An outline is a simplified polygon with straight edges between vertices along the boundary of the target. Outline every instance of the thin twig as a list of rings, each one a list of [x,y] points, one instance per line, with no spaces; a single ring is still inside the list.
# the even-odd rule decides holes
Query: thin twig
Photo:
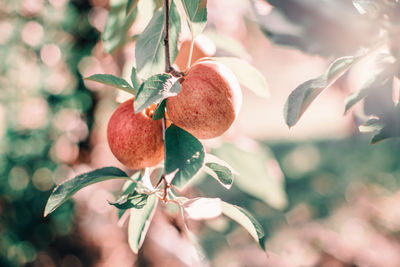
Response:
[[[172,68],[170,60],[169,41],[169,0],[164,0],[164,38],[165,60],[165,72],[170,73],[175,76],[172,72],[176,71],[176,70]],[[167,200],[168,190],[170,186],[165,178],[166,173],[165,172],[165,167],[164,165],[163,173],[160,180],[158,184],[162,181],[164,184],[164,189],[163,200],[165,201]],[[165,115],[162,120],[162,126],[164,145],[165,147],[165,140],[166,122]],[[164,159],[166,159],[166,149],[164,149]]]
[[[165,72],[171,74],[176,77],[181,77],[185,74],[179,71],[178,71],[172,67],[171,63],[171,59],[169,47],[169,19],[170,15],[169,8],[169,0],[164,0],[164,41],[165,61]]]
[[[170,56],[169,45],[169,0],[164,0],[164,39],[165,59],[165,72],[169,72],[171,68]]]
[[[195,40],[193,34],[192,37],[190,48],[189,57],[186,68],[185,72],[186,71],[190,68],[190,67],[192,59],[193,50],[194,48],[194,44]]]

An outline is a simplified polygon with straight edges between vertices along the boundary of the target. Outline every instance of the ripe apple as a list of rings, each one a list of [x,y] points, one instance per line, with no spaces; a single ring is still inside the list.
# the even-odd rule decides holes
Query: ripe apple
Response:
[[[242,95],[239,83],[232,71],[222,64],[211,59],[201,59],[194,64],[183,78],[181,84],[182,88],[178,95],[167,99],[167,111],[169,118],[173,123],[189,132],[196,137],[200,139],[207,139],[219,136],[229,129],[237,116],[241,106],[242,100]]]
[[[123,164],[132,169],[140,169],[156,165],[164,159],[164,145],[162,133],[162,124],[161,120],[156,121],[152,119],[152,115],[157,105],[153,105],[142,111],[136,114],[134,112],[134,99],[132,98],[119,105],[112,115],[108,123],[107,134],[108,143],[111,150],[115,157]]]
[[[195,38],[194,42],[191,61],[190,66],[199,59],[201,58],[214,56],[216,52],[216,48],[212,40],[205,36],[200,34]],[[179,51],[175,60],[176,65],[180,71],[185,71],[187,68],[189,58],[191,43],[191,39],[184,39],[181,44]]]

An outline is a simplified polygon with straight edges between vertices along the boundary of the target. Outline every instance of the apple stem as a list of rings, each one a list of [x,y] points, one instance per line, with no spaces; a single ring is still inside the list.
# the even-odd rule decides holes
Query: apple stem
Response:
[[[195,40],[192,34],[192,37],[190,49],[189,56],[186,69],[187,70],[189,69],[191,64],[192,58],[193,49],[194,47],[194,42]]]
[[[165,173],[163,173],[156,185],[156,189],[163,181],[164,186],[163,189],[163,194],[162,199],[160,196],[159,199],[165,202],[168,202],[168,198],[169,188],[171,188],[171,183],[170,185],[165,177]]]

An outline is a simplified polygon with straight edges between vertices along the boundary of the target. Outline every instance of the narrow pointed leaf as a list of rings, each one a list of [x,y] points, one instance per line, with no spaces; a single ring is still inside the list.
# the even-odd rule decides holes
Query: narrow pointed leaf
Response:
[[[390,79],[393,79],[394,72],[393,68],[394,58],[386,54],[381,54],[377,56],[375,61],[375,65],[370,77],[362,86],[359,90],[355,92],[348,97],[345,102],[345,113],[354,105],[361,100],[367,96],[372,92],[379,89],[387,83],[388,83]]]
[[[107,53],[111,53],[117,48],[124,44],[129,38],[127,34],[129,30],[136,18],[137,12],[136,6],[132,10],[127,17],[126,14],[126,1],[116,0],[111,0],[110,5],[111,7],[107,19],[104,31],[102,35],[102,38],[104,49]]]
[[[181,86],[179,82],[176,78],[169,74],[163,73],[165,74],[157,74],[152,76],[143,83],[138,92],[134,104],[135,114],[154,103],[158,103],[167,98],[168,97],[177,95],[181,89]]]
[[[126,15],[129,15],[134,9],[137,5],[139,1],[140,0],[129,0],[127,1],[126,10]]]
[[[232,185],[234,177],[238,174],[237,173],[229,164],[215,156],[210,154],[206,154],[205,162],[204,171],[214,178],[223,186],[227,189],[230,189]]]
[[[130,180],[126,181],[123,186],[122,189],[123,192],[121,197],[120,197],[121,199],[123,195],[126,195],[133,194],[138,185],[137,181],[141,180],[142,179],[142,175],[141,172],[136,172],[136,173],[132,175]],[[120,220],[127,210],[123,209],[118,209],[118,217]]]
[[[370,143],[373,144],[375,144],[379,142],[394,136],[391,135],[383,128],[380,132],[373,136],[373,137]]]
[[[137,182],[132,180],[128,180],[124,185],[124,191],[122,195],[115,201],[108,201],[109,204],[114,206],[119,209],[128,209],[134,207],[139,208],[143,206],[144,205],[147,198],[147,195],[140,195],[135,192],[135,190],[137,186]],[[139,199],[144,198],[144,203]],[[140,204],[143,203],[143,205]]]
[[[149,23],[139,37],[136,44],[135,52],[137,69],[140,77],[147,78],[154,74],[161,73],[163,72],[165,67],[164,52],[164,25],[163,21],[164,17],[163,10],[159,9],[153,16]],[[179,13],[173,0],[170,7],[170,24],[169,39],[171,62],[174,61],[177,54],[177,42],[181,27],[181,22]]]
[[[132,66],[131,75],[131,80],[133,87],[137,93],[138,89],[139,90],[141,84],[141,80],[140,79],[137,75],[137,72],[135,68],[133,67]]]
[[[128,82],[121,78],[117,77],[113,75],[105,74],[96,74],[89,77],[83,78],[86,80],[96,81],[97,82],[113,87],[123,90],[133,95],[136,95],[137,91],[135,87],[134,89]]]
[[[188,21],[189,28],[193,36],[194,37],[201,33],[204,29],[206,25],[207,21],[207,0],[181,0],[183,7],[184,7],[187,18],[187,23]]]
[[[265,234],[263,229],[259,222],[246,210],[238,206],[222,201],[221,203],[222,209],[222,213],[226,216],[237,222],[239,224],[248,232],[259,245],[265,252]]]
[[[107,180],[114,179],[129,179],[129,177],[126,173],[119,169],[114,167],[104,167],[106,168],[97,169],[93,171],[76,176],[76,177],[61,184],[56,187],[51,194],[47,202],[45,209],[44,216],[46,216],[52,212],[67,200],[71,197],[79,190],[89,185]]]
[[[185,186],[190,180],[203,166],[205,155],[203,146],[195,137],[186,131],[173,124],[166,130],[165,137],[166,156],[165,163],[165,170],[166,174],[176,172],[171,184],[173,184],[181,188]]]
[[[375,133],[380,131],[383,129],[384,125],[380,120],[379,118],[372,118],[362,125],[359,126],[359,131],[363,133],[371,133],[375,132]]]
[[[155,111],[153,115],[153,120],[158,120],[164,118],[165,114],[166,100],[165,98],[160,104]]]
[[[235,166],[235,169],[240,175],[235,176],[234,186],[236,186],[242,191],[252,196],[261,200],[272,207],[278,209],[282,209],[286,206],[288,202],[284,184],[284,177],[276,160],[272,154],[267,148],[260,148],[244,149],[232,143],[224,143],[223,145],[217,148],[213,149],[213,153],[227,162],[232,166]]]
[[[250,56],[244,47],[241,42],[236,39],[215,30],[209,29],[208,29],[204,32],[204,36],[205,35],[212,40],[218,50],[222,50],[228,53],[229,55],[234,56],[240,58],[249,58]]]
[[[221,203],[221,199],[217,198],[206,198],[200,197],[198,198],[190,199],[186,201],[182,205],[188,218],[195,220],[203,220],[212,219],[217,217],[221,215],[222,211]]]
[[[366,124],[371,132],[376,132],[371,141],[371,144],[375,144],[383,140],[390,138],[396,137],[400,137],[400,105],[398,104],[393,106],[392,113],[386,115],[381,118],[377,119],[378,118],[372,118],[368,120]]]
[[[121,196],[118,198],[122,198],[125,195],[133,194],[137,185],[136,179],[137,180],[140,176],[140,172],[136,172],[132,177],[131,175],[131,179],[125,182],[122,188],[123,192]],[[118,209],[118,217],[120,220],[126,211],[127,210],[122,209]]]
[[[314,100],[318,96],[326,89],[332,84],[348,70],[351,66],[359,60],[363,56],[349,56],[347,57],[343,57],[336,60],[330,65],[328,69],[323,75],[319,77],[305,82],[297,87],[289,96],[285,104],[284,111],[284,115],[286,123],[289,127],[295,125],[306,110]]]
[[[151,195],[147,200],[146,204],[143,208],[139,209],[132,208],[130,214],[130,218],[128,230],[128,241],[131,248],[134,253],[138,253],[139,250],[142,245],[155,212],[158,203],[158,199],[155,195]]]
[[[246,61],[238,58],[230,57],[215,57],[215,60],[222,63],[228,67],[234,73],[238,80],[240,84],[246,87],[252,91],[257,95],[261,97],[267,98],[270,96],[269,87],[265,79],[261,73],[257,69],[251,65]]]
[[[148,195],[135,193],[136,194],[129,195],[131,194],[127,194],[123,195],[115,201],[111,203],[109,200],[109,204],[114,206],[119,209],[123,209],[124,210],[133,208],[137,209],[141,209],[142,208],[146,205],[148,197]]]

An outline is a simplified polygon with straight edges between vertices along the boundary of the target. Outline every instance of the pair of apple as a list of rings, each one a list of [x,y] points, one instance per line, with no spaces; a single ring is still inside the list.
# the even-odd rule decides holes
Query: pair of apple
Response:
[[[166,105],[168,120],[200,139],[207,139],[220,136],[231,126],[235,119],[241,106],[242,96],[239,84],[234,74],[226,66],[209,58],[199,58],[188,70],[181,80],[181,90],[177,96],[171,97],[166,100]],[[134,169],[140,169],[156,165],[164,159],[164,145],[161,120],[153,120],[151,115],[154,111],[155,104],[138,113],[134,114],[134,98],[119,105],[109,120],[107,131],[108,143],[113,154],[119,161],[129,168]]]

